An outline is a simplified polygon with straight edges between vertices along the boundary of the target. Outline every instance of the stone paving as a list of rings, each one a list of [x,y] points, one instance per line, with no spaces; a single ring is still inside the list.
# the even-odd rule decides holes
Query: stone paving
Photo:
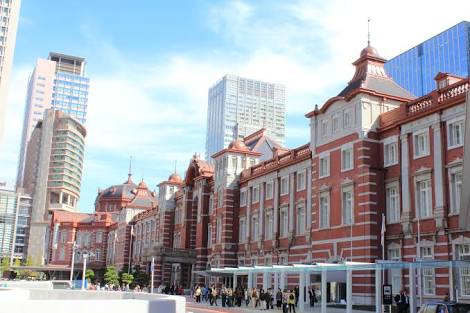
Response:
[[[263,310],[250,308],[245,306],[228,308],[228,307],[222,308],[219,299],[218,306],[210,306],[209,303],[196,303],[191,299],[187,297],[187,307],[186,311],[189,313],[220,313],[241,312],[246,313],[263,312],[282,313],[282,310],[275,309],[271,310]],[[320,313],[320,306],[316,306],[312,308],[306,304],[304,312],[300,310],[300,307],[296,308],[296,312],[301,313]],[[327,310],[328,313],[343,313],[347,312],[345,308],[336,308],[328,307]],[[375,313],[370,311],[369,311],[353,310],[354,313]]]

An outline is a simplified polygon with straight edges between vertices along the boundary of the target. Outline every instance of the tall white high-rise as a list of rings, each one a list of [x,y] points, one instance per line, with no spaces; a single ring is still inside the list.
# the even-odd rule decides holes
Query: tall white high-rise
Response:
[[[212,155],[226,147],[232,141],[250,134],[262,128],[267,129],[267,135],[283,146],[285,139],[285,86],[277,84],[248,79],[232,75],[226,75],[209,89],[208,102],[206,144],[206,159],[210,161]]]
[[[38,59],[29,80],[25,110],[22,138],[20,151],[16,186],[22,187],[23,185],[26,149],[32,133],[35,128],[37,123],[42,120],[45,110],[50,108],[61,111],[74,118],[84,125],[86,120],[89,83],[89,78],[85,76],[85,58],[50,52],[48,59]]]
[[[4,121],[6,112],[8,92],[9,82],[9,78],[10,78],[14,52],[19,15],[21,0],[0,0],[0,145],[2,141],[5,122]]]

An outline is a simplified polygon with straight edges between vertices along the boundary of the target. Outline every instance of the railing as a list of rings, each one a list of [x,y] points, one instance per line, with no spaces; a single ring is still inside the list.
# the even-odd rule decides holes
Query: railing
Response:
[[[242,179],[246,179],[250,177],[258,174],[263,173],[275,167],[309,156],[310,152],[309,145],[305,145],[290,151],[288,151],[271,159],[267,160],[263,162],[253,166],[242,173]]]
[[[415,101],[411,103],[407,104],[407,115],[413,115],[417,113],[421,112],[430,108],[462,95],[469,89],[469,83],[468,78],[467,80],[463,80],[453,84],[441,89],[439,89],[428,95],[420,98]]]

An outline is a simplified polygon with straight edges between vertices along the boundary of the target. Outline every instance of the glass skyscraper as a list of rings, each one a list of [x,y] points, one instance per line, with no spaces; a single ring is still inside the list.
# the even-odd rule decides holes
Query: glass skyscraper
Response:
[[[17,186],[23,186],[26,149],[32,133],[39,121],[43,120],[45,110],[50,109],[60,110],[85,125],[88,102],[89,78],[85,76],[85,58],[50,52],[48,59],[38,59],[34,70],[29,80],[28,91],[26,103],[19,163],[17,177]]]
[[[228,146],[230,142],[253,133],[261,128],[265,128],[269,136],[278,143],[283,145],[285,140],[285,86],[266,82],[243,78],[232,75],[226,75],[209,89],[208,102],[206,144],[206,160],[210,161],[213,154]]]
[[[462,21],[456,25],[389,60],[385,65],[387,72],[396,82],[416,96],[421,96],[430,92],[437,87],[434,78],[439,72],[445,72],[464,77],[468,77],[470,72],[470,22]]]

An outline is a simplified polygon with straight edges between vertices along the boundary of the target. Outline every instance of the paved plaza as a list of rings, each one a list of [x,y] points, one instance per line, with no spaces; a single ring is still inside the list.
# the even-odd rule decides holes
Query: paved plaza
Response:
[[[186,310],[187,313],[211,313],[240,312],[244,313],[263,312],[277,312],[281,313],[283,311],[278,309],[266,310],[254,309],[245,306],[228,308],[228,307],[222,308],[219,302],[219,306],[211,306],[208,304],[203,303],[201,304],[196,303],[187,297]],[[305,313],[305,312],[314,313],[320,313],[320,306],[316,306],[313,308],[308,307],[310,306],[305,306],[305,310],[300,312],[299,308],[296,308],[296,312]],[[328,307],[327,310],[328,313],[342,313],[346,312],[346,308],[338,308]],[[355,313],[372,313],[373,311],[352,310]]]

